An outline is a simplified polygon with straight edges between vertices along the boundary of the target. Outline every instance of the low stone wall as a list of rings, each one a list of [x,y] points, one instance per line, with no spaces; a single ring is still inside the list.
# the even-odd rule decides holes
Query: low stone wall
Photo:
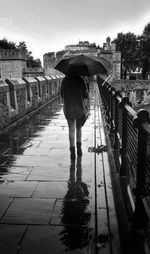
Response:
[[[115,88],[115,89],[120,91],[123,90],[123,91],[135,89],[137,90],[140,89],[145,89],[149,90],[150,88],[150,80],[131,80],[125,79],[121,79],[119,80],[114,80],[111,82],[111,86],[112,84]]]
[[[146,105],[150,103],[150,80],[127,80],[121,79],[123,80],[115,80],[110,83],[115,89],[116,91],[120,91],[123,96],[127,96],[132,104],[132,107],[136,108],[137,107],[144,105]]]
[[[22,79],[15,79],[15,78],[3,80],[0,79],[0,131],[1,131],[15,121],[36,109],[42,105],[43,105],[53,98],[59,95],[60,89],[61,81],[63,77],[56,77],[44,76],[40,76],[35,78],[31,77],[27,77]]]
[[[9,91],[9,87],[4,81],[0,80],[0,130],[6,126],[10,123],[9,106],[8,107],[9,103],[8,101],[9,99],[8,95]]]

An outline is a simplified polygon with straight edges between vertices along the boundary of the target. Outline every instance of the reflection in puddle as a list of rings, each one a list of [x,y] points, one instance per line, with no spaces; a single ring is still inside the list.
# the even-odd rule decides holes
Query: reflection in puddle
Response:
[[[35,145],[41,141],[35,141],[35,137],[39,137],[41,132],[42,131],[48,126],[50,122],[53,122],[53,118],[55,118],[55,115],[59,115],[62,108],[62,105],[60,104],[60,100],[59,98],[48,105],[47,105],[33,116],[29,118],[28,117],[23,121],[18,123],[10,129],[5,133],[1,135],[0,136],[0,176],[7,172],[9,173],[9,169],[14,166],[16,161],[19,157],[19,156],[23,155],[26,150],[31,147],[35,147]],[[3,169],[3,168],[5,167],[5,173]]]
[[[82,182],[82,170],[81,157],[77,157],[77,162],[75,165],[75,161],[72,161],[70,167],[70,177],[68,183],[68,190],[64,199],[62,210],[62,222],[64,225],[64,229],[61,233],[61,240],[63,243],[67,248],[67,250],[71,250],[79,248],[81,249],[89,244],[91,236],[91,231],[89,225],[91,214],[88,207],[89,203],[89,198],[88,200],[89,193],[88,188],[86,183]]]

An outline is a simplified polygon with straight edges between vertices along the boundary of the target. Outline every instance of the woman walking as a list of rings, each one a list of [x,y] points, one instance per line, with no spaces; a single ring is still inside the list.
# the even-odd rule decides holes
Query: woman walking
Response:
[[[78,156],[82,156],[82,147],[81,149],[82,141],[82,127],[85,122],[87,110],[86,100],[88,97],[88,91],[85,83],[83,79],[79,76],[67,75],[63,80],[61,86],[61,96],[63,99],[64,107],[63,105],[64,114],[66,118],[68,124],[69,132],[70,155],[71,160],[75,160],[76,156],[75,147],[75,142],[76,144],[77,150],[77,154]]]

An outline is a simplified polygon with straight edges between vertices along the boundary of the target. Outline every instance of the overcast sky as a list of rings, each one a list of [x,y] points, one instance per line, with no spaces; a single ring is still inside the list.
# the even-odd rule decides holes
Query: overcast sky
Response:
[[[32,52],[33,57],[43,59],[43,55],[49,52],[63,50],[67,44],[76,44],[80,41],[88,41],[91,43],[95,42],[98,45],[102,46],[108,36],[110,36],[112,40],[117,37],[117,33],[122,32],[132,32],[137,35],[140,35],[143,31],[145,25],[150,22],[150,0],[0,0],[0,39],[6,38],[10,41],[18,43],[25,40],[28,50]]]

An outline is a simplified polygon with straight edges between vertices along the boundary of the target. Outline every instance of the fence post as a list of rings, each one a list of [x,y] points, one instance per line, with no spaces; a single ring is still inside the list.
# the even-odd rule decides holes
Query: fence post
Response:
[[[115,133],[114,148],[116,150],[118,150],[120,147],[118,139],[118,111],[119,109],[118,108],[119,104],[119,100],[117,103],[117,97],[119,96],[121,101],[122,97],[123,96],[121,96],[119,91],[116,91],[114,96],[115,102],[115,117],[114,121],[115,129],[114,133]]]
[[[150,123],[149,113],[145,110],[138,110],[137,117],[133,119],[133,123],[134,127],[138,129],[138,141],[137,170],[136,180],[135,199],[135,210],[133,214],[132,226],[134,231],[138,234],[142,234],[143,238],[147,233],[148,227],[148,220],[143,204],[142,200],[143,196],[143,190],[145,179],[145,171],[146,167],[145,163],[145,158],[147,151],[148,133],[146,133],[146,132],[142,126],[142,124],[146,122]]]
[[[122,144],[120,149],[121,157],[121,163],[120,172],[120,176],[125,176],[127,175],[126,168],[126,150],[127,134],[127,111],[125,107],[126,104],[130,106],[131,106],[131,102],[130,104],[128,97],[123,97],[120,103],[119,102],[119,107],[122,108]]]
[[[109,108],[110,112],[110,124],[109,122],[110,126],[110,132],[113,133],[114,131],[114,126],[115,128],[114,123],[114,117],[115,119],[114,112],[114,104],[113,104],[115,92],[115,88],[114,87],[110,87],[112,88],[109,88],[110,98],[110,110]]]
[[[107,122],[110,123],[110,99],[111,101],[110,96],[110,92],[111,86],[110,85],[106,83],[105,85],[106,97],[105,96],[106,103],[105,108],[106,106],[106,114]]]

